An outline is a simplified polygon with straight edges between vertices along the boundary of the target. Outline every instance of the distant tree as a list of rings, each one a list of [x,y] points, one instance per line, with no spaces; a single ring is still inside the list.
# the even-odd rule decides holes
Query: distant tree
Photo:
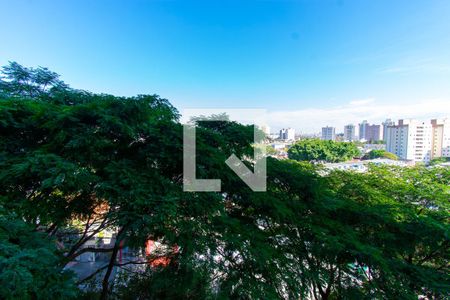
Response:
[[[383,140],[371,140],[373,139],[369,140],[361,144],[385,144],[385,141]]]
[[[314,139],[306,139],[298,142],[291,146],[288,152],[289,158],[299,161],[308,161],[331,162],[339,162],[346,161],[358,156],[360,152],[359,151],[355,144],[347,142],[338,142],[326,140]]]
[[[276,155],[277,153],[277,151],[270,145],[269,144],[266,148],[266,154],[269,155]]]
[[[3,67],[1,72],[0,81],[0,95],[7,97],[13,97],[30,98],[45,97],[57,92],[67,90],[68,86],[64,82],[59,79],[59,75],[43,67],[31,68],[24,67],[16,62],[10,62],[9,65]]]
[[[428,164],[432,166],[435,165],[437,165],[443,163],[448,162],[450,161],[450,157],[436,157],[438,158],[433,158]]]
[[[374,149],[376,150],[372,150],[364,155],[363,158],[364,159],[370,159],[381,158],[385,158],[394,160],[398,160],[398,157],[394,154],[385,150],[378,150]]]

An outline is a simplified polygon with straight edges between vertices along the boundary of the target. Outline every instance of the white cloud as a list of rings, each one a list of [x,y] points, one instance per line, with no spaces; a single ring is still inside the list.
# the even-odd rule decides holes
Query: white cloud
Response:
[[[373,98],[369,98],[367,99],[361,99],[361,100],[359,99],[351,101],[350,102],[349,104],[352,105],[362,105],[371,103],[375,101],[375,99]]]
[[[448,74],[450,71],[450,65],[445,61],[440,60],[438,61],[429,58],[427,59],[416,59],[409,57],[411,58],[406,58],[395,65],[382,68],[378,70],[379,73],[398,74],[403,74],[428,73],[441,73]]]
[[[350,101],[347,105],[329,108],[311,108],[299,110],[287,111],[269,111],[267,119],[268,123],[274,131],[280,128],[293,127],[300,133],[310,133],[319,132],[322,127],[327,125],[336,127],[337,132],[342,132],[344,125],[351,123],[356,125],[363,120],[367,120],[371,123],[379,124],[387,118],[390,118],[394,120],[411,118],[428,120],[426,119],[437,118],[450,117],[450,100],[436,99],[431,99],[409,104],[401,103],[378,103],[372,99]]]

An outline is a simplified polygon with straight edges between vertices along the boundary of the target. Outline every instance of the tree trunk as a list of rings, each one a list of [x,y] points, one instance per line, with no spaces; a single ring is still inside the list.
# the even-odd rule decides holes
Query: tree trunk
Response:
[[[119,243],[118,245],[117,241],[112,252],[108,267],[102,282],[102,291],[100,299],[104,300],[108,298],[109,286],[109,278],[112,272],[118,252],[119,248]]]
[[[124,227],[122,227],[119,231],[116,239],[109,263],[108,267],[102,282],[102,290],[100,298],[101,300],[105,300],[108,298],[109,288],[109,278],[112,272],[118,252],[121,247],[122,233],[124,229]]]

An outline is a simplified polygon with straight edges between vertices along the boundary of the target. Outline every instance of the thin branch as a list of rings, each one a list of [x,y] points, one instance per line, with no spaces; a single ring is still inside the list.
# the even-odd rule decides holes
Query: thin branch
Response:
[[[78,253],[76,252],[81,246],[89,240],[96,234],[105,228],[106,222],[108,218],[106,217],[105,217],[99,227],[94,230],[88,235],[86,237],[87,230],[86,230],[89,226],[89,219],[88,222],[85,231],[82,237],[72,246],[70,250],[66,256],[69,260],[73,260],[76,257],[83,253],[84,252]],[[93,225],[95,221],[90,225],[92,226]]]

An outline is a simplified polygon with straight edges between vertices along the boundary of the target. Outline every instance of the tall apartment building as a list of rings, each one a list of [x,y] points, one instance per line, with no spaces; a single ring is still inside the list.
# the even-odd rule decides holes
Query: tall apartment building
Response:
[[[432,154],[432,158],[439,157],[450,157],[450,119],[432,119],[431,123],[433,131]]]
[[[382,139],[383,135],[383,128],[382,126],[373,124],[371,125],[366,121],[368,120],[363,120],[363,122],[359,124],[359,140],[366,141],[378,141]]]
[[[386,139],[386,145],[387,151],[396,154],[399,158],[419,162],[427,162],[431,160],[433,156],[432,150],[433,146],[433,128],[431,123],[424,122],[413,120],[399,120],[398,125],[387,126]]]
[[[359,124],[359,140],[367,140],[366,137],[366,132],[367,126],[370,124],[366,121],[368,120],[363,120],[363,122]]]
[[[349,124],[344,126],[344,141],[352,141],[356,140],[356,129],[354,125],[353,124]]]
[[[279,138],[283,140],[295,140],[295,130],[291,128],[284,129],[284,128],[280,130]]]
[[[382,130],[383,130],[382,126],[378,125],[367,125],[365,128],[365,140],[373,142],[376,141],[380,141],[382,138]]]
[[[387,137],[387,127],[390,126],[394,126],[395,124],[395,122],[390,119],[386,119],[385,122],[382,123],[383,130],[382,135],[383,141],[385,141],[386,143]]]
[[[322,127],[322,134],[321,139],[324,140],[332,140],[334,141],[336,137],[335,132],[335,128],[333,127],[325,126],[327,127]]]

